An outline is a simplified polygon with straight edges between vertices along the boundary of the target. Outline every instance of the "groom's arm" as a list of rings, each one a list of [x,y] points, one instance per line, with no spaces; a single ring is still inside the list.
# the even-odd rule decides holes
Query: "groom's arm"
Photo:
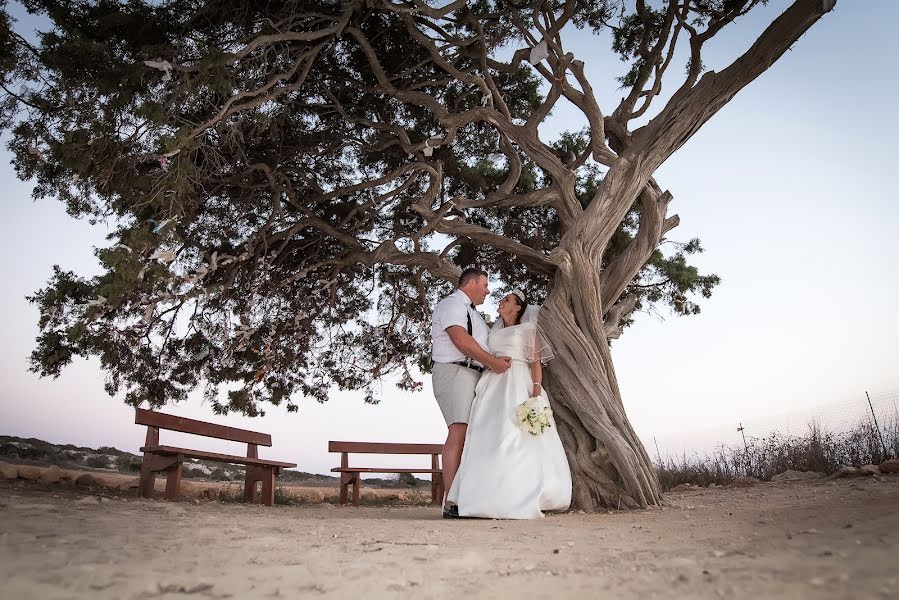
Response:
[[[486,352],[474,338],[468,334],[465,328],[453,325],[445,329],[455,347],[466,356],[481,363],[492,371],[499,373],[504,373],[509,367],[512,360],[508,357],[496,357]]]

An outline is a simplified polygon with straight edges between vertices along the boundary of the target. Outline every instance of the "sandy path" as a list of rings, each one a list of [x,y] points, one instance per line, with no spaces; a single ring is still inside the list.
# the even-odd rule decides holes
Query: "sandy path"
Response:
[[[298,598],[496,598],[517,595],[524,598],[899,598],[899,475],[878,482],[873,479],[761,485],[746,489],[716,489],[667,495],[672,506],[660,510],[598,514],[565,514],[530,522],[468,520],[444,521],[428,507],[331,507],[326,504],[266,508],[239,504],[168,502],[123,498],[82,506],[75,490],[46,491],[35,485],[0,484],[0,566],[2,598]]]

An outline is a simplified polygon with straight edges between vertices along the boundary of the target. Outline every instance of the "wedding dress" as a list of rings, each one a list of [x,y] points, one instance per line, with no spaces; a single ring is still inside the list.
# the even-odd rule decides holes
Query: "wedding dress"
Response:
[[[563,511],[569,507],[571,496],[571,477],[567,460],[554,420],[550,419],[551,426],[538,436],[521,429],[516,416],[516,407],[528,399],[533,390],[529,358],[536,344],[536,322],[492,329],[488,339],[490,353],[499,356],[511,356],[511,367],[503,374],[486,371],[477,384],[460,465],[448,494],[448,500],[458,506],[460,516],[513,519],[541,518],[544,511]],[[546,394],[542,391],[542,399],[548,405]]]

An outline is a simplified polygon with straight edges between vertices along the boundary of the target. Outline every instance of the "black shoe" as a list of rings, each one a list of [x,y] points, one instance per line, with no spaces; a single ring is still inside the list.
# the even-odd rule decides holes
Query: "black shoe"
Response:
[[[456,519],[460,518],[458,510],[458,506],[454,505],[448,508],[444,507],[443,509],[442,516],[443,518],[452,519]]]

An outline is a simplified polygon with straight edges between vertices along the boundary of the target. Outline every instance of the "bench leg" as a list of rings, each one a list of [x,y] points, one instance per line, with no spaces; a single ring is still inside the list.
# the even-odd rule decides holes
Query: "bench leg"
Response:
[[[168,470],[166,483],[165,498],[168,500],[175,500],[179,497],[180,486],[182,475],[182,463],[178,462]]]
[[[353,488],[353,503],[357,508],[360,504],[360,478],[359,473],[354,473]]]
[[[142,461],[140,473],[140,481],[138,489],[138,496],[146,498],[152,498],[155,485],[155,474],[151,469],[151,455],[145,453]]]
[[[154,490],[156,472],[169,471],[166,489],[166,498],[171,499],[171,493],[176,497],[180,485],[182,456],[160,455],[145,453],[141,466],[141,475],[139,487],[139,495],[148,498],[152,498]],[[173,479],[173,471],[177,472]]]
[[[267,506],[274,506],[274,485],[275,473],[272,467],[261,468],[262,482],[262,503]]]
[[[443,487],[443,482],[442,473],[434,473],[432,476],[432,504],[437,505],[442,505],[444,492]]]
[[[249,503],[254,503],[256,496],[256,482],[264,479],[262,478],[258,467],[247,465],[245,473],[244,502]]]
[[[339,501],[341,505],[347,504],[348,498],[348,488],[349,484],[353,482],[353,473],[341,472],[340,491],[340,496]]]

